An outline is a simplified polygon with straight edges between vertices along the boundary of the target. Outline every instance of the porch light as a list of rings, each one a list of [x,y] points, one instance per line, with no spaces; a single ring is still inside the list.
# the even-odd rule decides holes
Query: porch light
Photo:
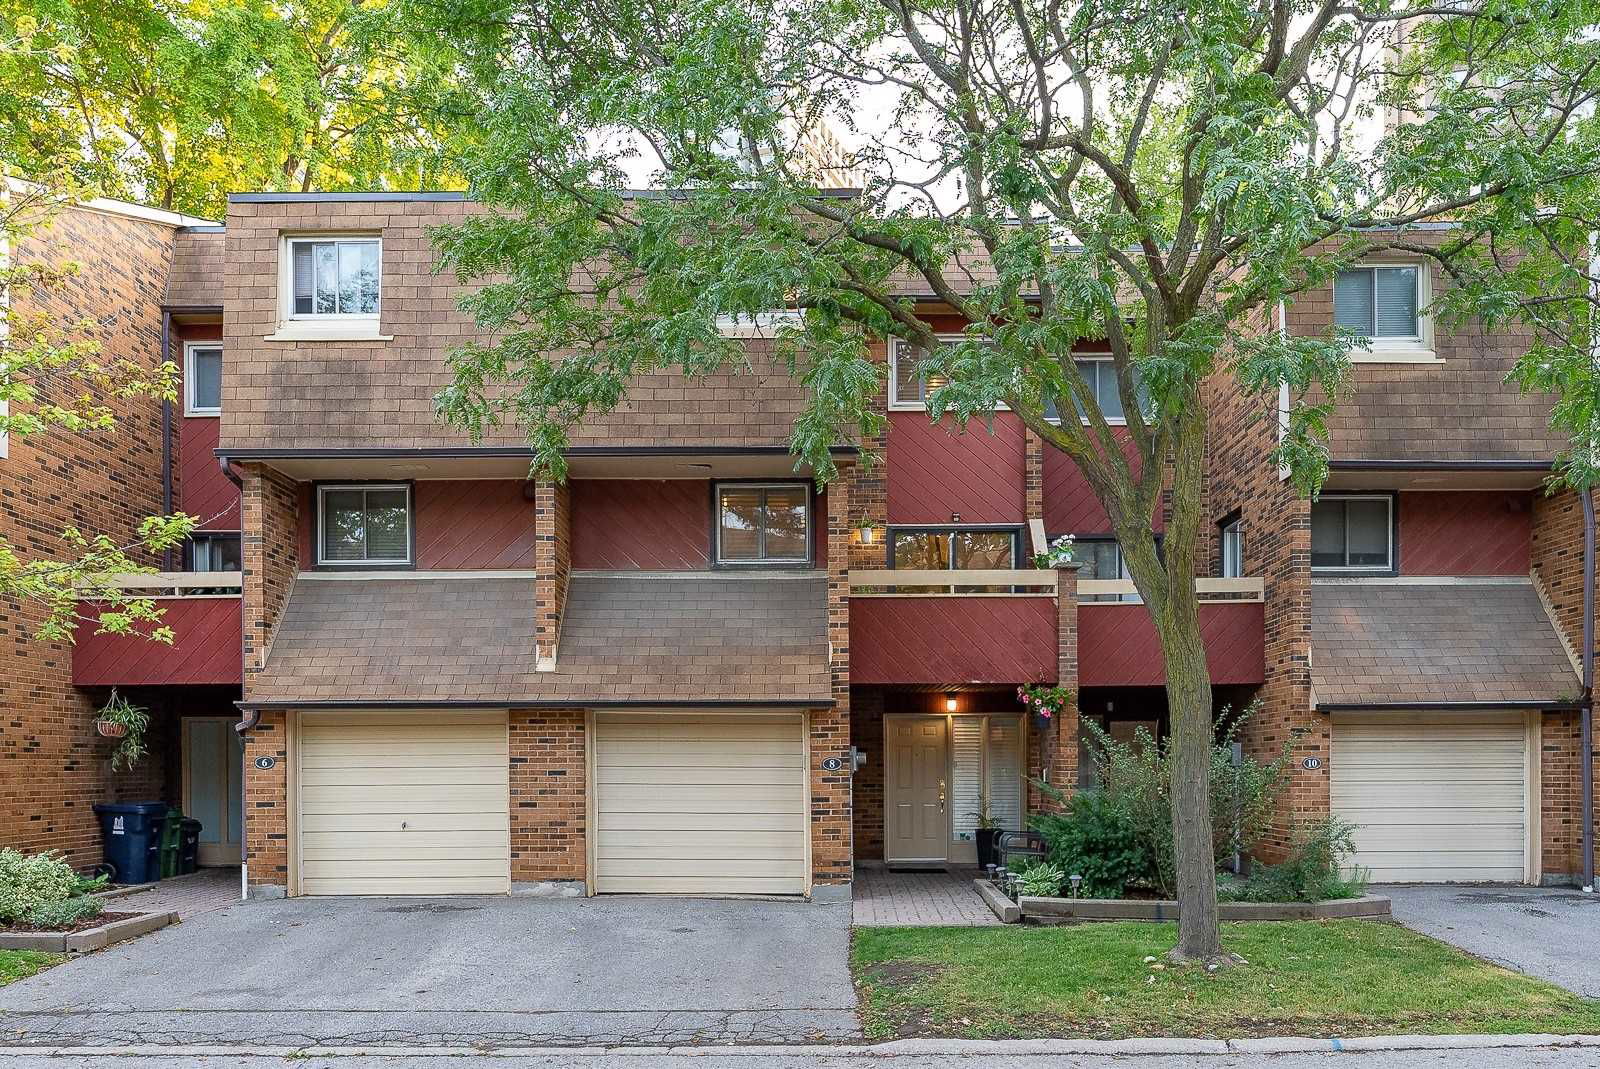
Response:
[[[877,529],[869,523],[865,523],[855,529],[855,537],[858,544],[866,546],[874,545],[878,543]]]
[[[944,707],[946,712],[950,713],[954,713],[958,711],[958,700],[956,696],[952,694],[946,696],[944,700]]]

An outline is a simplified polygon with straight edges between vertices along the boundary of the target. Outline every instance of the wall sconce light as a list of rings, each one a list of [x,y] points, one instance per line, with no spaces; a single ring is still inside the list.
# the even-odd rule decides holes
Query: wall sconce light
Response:
[[[874,545],[878,543],[877,529],[869,523],[860,526],[855,529],[855,539],[858,544],[866,546]]]
[[[953,713],[958,710],[958,699],[954,694],[945,696],[944,703],[945,712]]]

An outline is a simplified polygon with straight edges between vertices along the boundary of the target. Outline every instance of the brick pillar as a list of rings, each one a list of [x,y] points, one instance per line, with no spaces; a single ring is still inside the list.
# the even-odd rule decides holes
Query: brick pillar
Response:
[[[1044,506],[1043,497],[1043,441],[1033,430],[1025,430],[1025,439],[1024,516],[1026,520],[1043,519]],[[1033,548],[1030,542],[1029,549]]]
[[[243,813],[245,840],[243,851],[250,897],[277,898],[286,895],[289,881],[288,827],[289,815],[287,784],[288,763],[286,713],[280,710],[262,712],[258,725],[244,735],[244,756]],[[260,758],[272,758],[272,768],[260,769],[257,763]]]
[[[567,483],[541,481],[536,484],[535,510],[536,632],[539,671],[552,671],[555,666],[563,611],[570,573],[570,489]]]
[[[849,765],[850,688],[849,683],[849,606],[847,573],[850,565],[851,541],[851,498],[857,467],[852,463],[840,463],[838,477],[829,485],[826,498],[828,532],[827,551],[827,619],[833,708],[815,708],[810,714],[812,884],[822,886],[848,883],[852,877],[851,838],[851,771]],[[839,757],[845,765],[836,772],[823,771],[822,762],[829,757]]]
[[[510,819],[511,871],[513,883],[583,881],[586,869],[586,734],[584,709],[515,709],[510,712]]]
[[[1038,811],[1052,805],[1032,782],[1041,778],[1070,796],[1077,780],[1079,706],[1078,699],[1078,607],[1077,582],[1078,562],[1069,562],[1057,568],[1057,624],[1058,640],[1057,685],[1067,688],[1073,695],[1067,707],[1043,728],[1032,728],[1032,744],[1030,748],[1030,783],[1027,802],[1030,811]]]

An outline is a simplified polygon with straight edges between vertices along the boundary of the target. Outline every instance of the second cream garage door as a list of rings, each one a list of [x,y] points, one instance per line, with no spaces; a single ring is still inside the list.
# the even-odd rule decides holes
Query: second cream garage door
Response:
[[[408,895],[497,894],[509,892],[509,806],[507,717],[504,711],[460,713],[435,712],[305,713],[300,715],[296,752],[301,895]]]
[[[807,789],[803,719],[798,715],[595,715],[595,796],[594,889],[599,893],[730,894],[800,895],[807,891]]]
[[[1525,719],[1517,712],[1422,713],[1399,711],[1332,715],[1331,802],[1333,813],[1357,825],[1355,864],[1369,870],[1373,882],[1522,882],[1526,877],[1525,843],[1528,835],[1529,752]]]

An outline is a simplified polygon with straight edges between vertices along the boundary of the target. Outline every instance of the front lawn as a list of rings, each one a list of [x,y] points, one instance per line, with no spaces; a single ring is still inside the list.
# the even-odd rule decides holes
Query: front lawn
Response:
[[[44,969],[60,963],[66,959],[62,956],[34,951],[0,949],[0,986],[33,976]]]
[[[930,928],[857,928],[851,960],[868,1037],[947,1036],[979,1038],[1189,1036],[1224,1038],[1269,1035],[1342,1036],[1407,1033],[1600,1033],[1600,1003],[1484,962],[1432,939],[1385,922],[1351,921],[1225,923],[1224,944],[1248,962],[1209,974],[1199,967],[1153,967],[1144,957],[1158,958],[1176,942],[1176,925],[1134,922],[1098,923],[1072,927]]]

